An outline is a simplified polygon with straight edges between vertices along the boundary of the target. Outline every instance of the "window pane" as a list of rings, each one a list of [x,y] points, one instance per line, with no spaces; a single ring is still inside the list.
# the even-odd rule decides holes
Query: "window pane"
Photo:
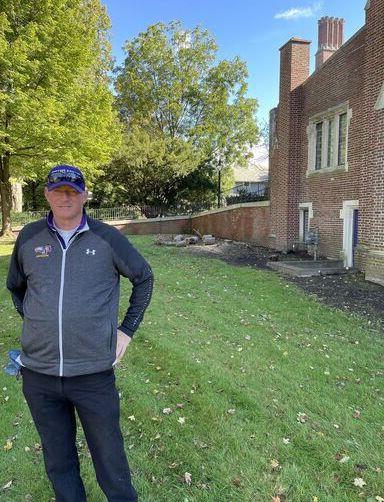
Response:
[[[345,164],[346,154],[346,144],[347,122],[347,115],[348,114],[344,113],[339,116],[339,124],[338,147],[338,165],[343,165]]]
[[[321,169],[322,165],[322,133],[323,123],[321,122],[316,124],[316,143],[315,164],[315,169]]]
[[[328,123],[328,139],[327,160],[327,166],[330,167],[332,163],[333,151],[333,139],[334,123],[334,119],[330,119]]]

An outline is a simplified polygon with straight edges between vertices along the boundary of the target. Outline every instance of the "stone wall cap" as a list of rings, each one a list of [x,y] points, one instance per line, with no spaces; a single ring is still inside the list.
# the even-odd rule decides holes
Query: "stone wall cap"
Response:
[[[301,39],[297,37],[293,37],[287,41],[283,46],[281,46],[279,50],[281,51],[283,48],[289,44],[302,44],[307,45],[311,44],[311,41],[309,40]]]
[[[198,217],[206,215],[218,213],[232,210],[241,208],[264,207],[269,207],[270,205],[270,201],[269,200],[265,201],[261,201],[235,204],[221,208],[194,214],[190,216],[192,219]]]

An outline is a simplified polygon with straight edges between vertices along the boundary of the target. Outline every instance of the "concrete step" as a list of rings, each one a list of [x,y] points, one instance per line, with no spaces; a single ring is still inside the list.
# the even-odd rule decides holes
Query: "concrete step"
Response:
[[[342,274],[348,272],[344,266],[342,261],[331,260],[303,261],[291,261],[269,262],[266,264],[271,268],[281,273],[292,276],[299,277],[306,277],[326,275]]]

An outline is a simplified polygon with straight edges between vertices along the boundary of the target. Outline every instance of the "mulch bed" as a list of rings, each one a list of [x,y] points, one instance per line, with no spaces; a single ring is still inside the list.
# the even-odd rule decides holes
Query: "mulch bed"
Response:
[[[286,277],[286,279],[294,283],[308,293],[316,296],[321,301],[329,305],[347,312],[358,314],[367,320],[367,324],[377,327],[384,332],[384,287],[364,280],[363,274],[355,271],[351,271],[341,275],[332,275],[306,278]],[[231,265],[255,267],[261,269],[267,269],[267,263],[270,259],[287,260],[306,260],[312,258],[305,254],[298,254],[292,253],[285,255],[281,253],[276,253],[267,248],[248,243],[217,239],[216,244],[210,246],[196,245],[180,248],[181,252],[185,252],[194,255],[220,259]]]

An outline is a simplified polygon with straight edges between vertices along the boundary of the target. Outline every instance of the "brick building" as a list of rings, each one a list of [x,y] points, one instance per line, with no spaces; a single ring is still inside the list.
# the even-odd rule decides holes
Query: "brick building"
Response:
[[[319,237],[319,253],[333,259],[343,259],[346,267],[354,266],[365,272],[366,278],[384,285],[384,0],[369,0],[366,5],[366,21],[364,26],[347,41],[343,42],[343,19],[325,17],[319,20],[319,36],[315,71],[309,75],[310,41],[291,38],[280,50],[280,80],[279,105],[270,113],[270,207],[271,213],[269,243],[272,248],[286,250],[305,240],[309,230],[317,232]]]

